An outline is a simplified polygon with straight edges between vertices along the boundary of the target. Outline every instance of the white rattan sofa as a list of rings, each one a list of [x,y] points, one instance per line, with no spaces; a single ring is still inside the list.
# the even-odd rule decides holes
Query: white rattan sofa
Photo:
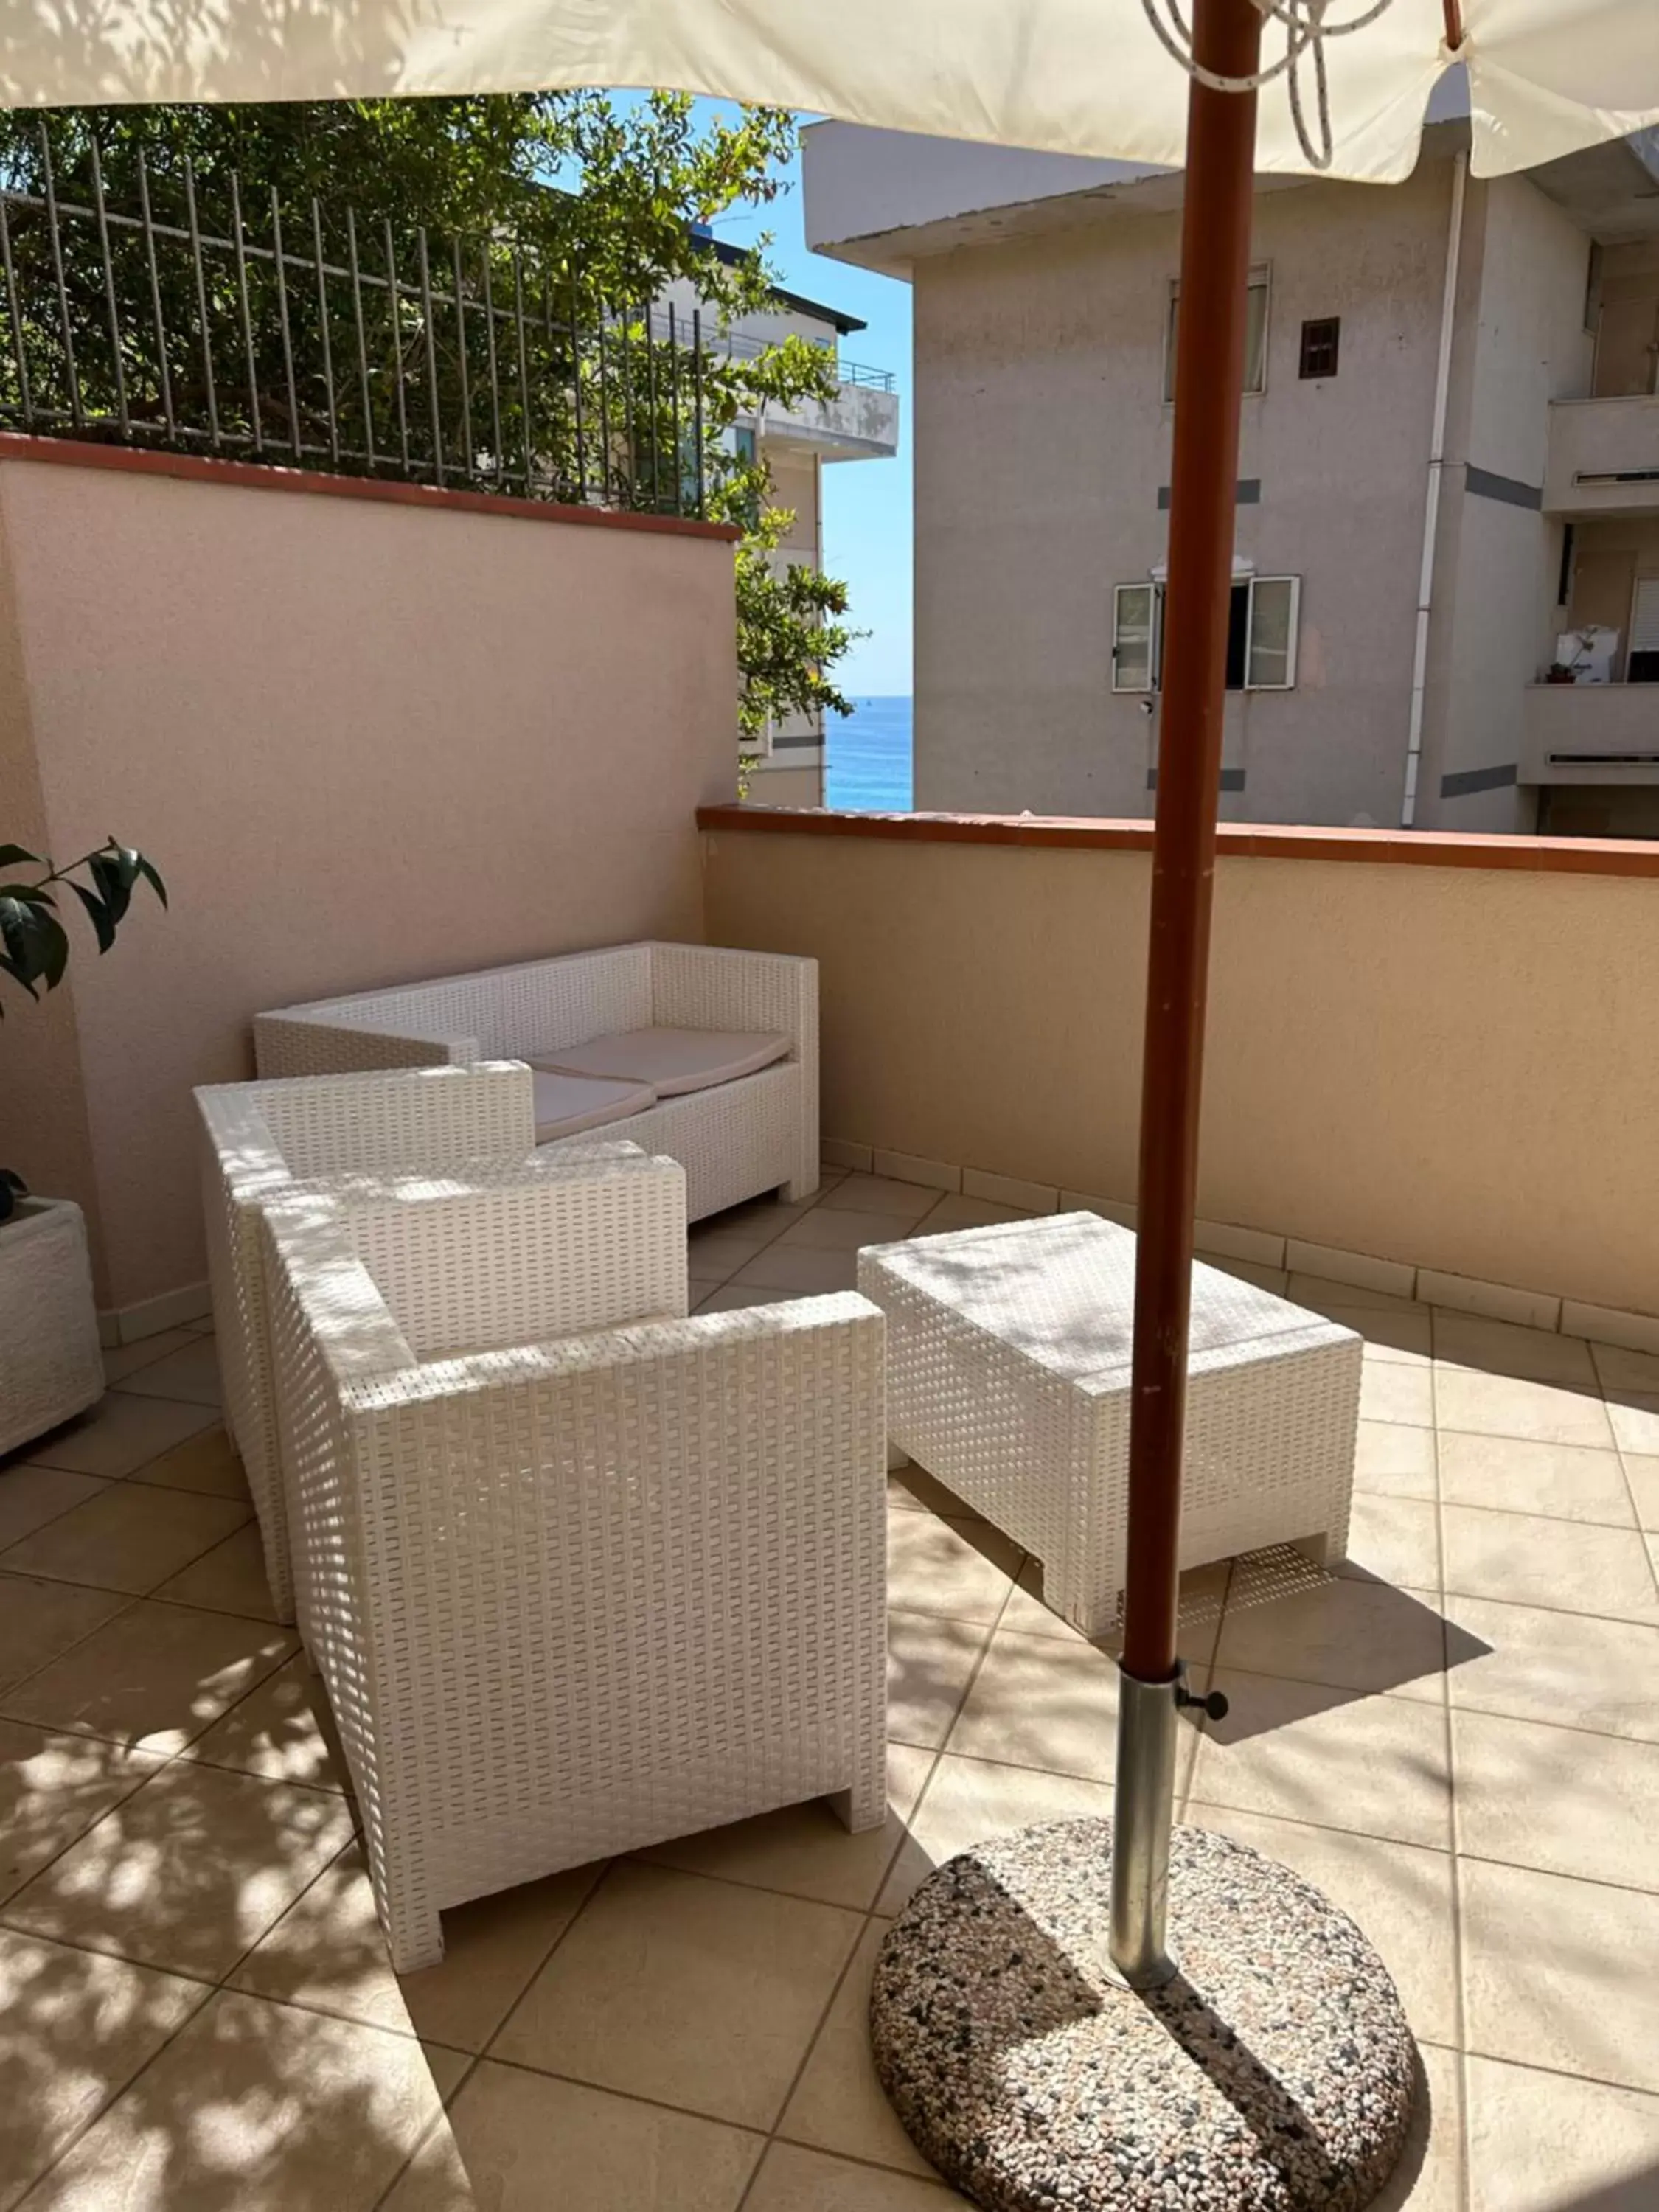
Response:
[[[443,1908],[562,1868],[823,1794],[854,1829],[884,1819],[885,1443],[882,1316],[853,1292],[748,1310],[574,1334],[566,1286],[548,1259],[544,1193],[505,1182],[495,1191],[402,1198],[295,1196],[265,1211],[276,1395],[301,1606],[360,1798],[376,1903],[399,1972],[440,1959]]]
[[[277,1456],[267,1334],[264,1253],[258,1229],[259,1208],[301,1184],[341,1177],[379,1177],[453,1170],[482,1160],[524,1163],[534,1152],[534,1104],[531,1074],[523,1066],[433,1068],[200,1088],[195,1094],[202,1123],[202,1181],[211,1296],[228,1425],[242,1460],[258,1517],[272,1599],[282,1620],[295,1619],[293,1578]],[[572,1204],[579,1216],[589,1201],[573,1192]],[[663,1235],[672,1242],[672,1200]]]
[[[818,1181],[817,965],[808,958],[648,941],[284,1008],[255,1018],[255,1048],[260,1077],[295,1077],[355,1069],[520,1059],[537,1075],[537,1142],[555,1141],[603,1124],[648,1151],[678,1158],[686,1170],[689,1216],[694,1220],[781,1186],[791,1200],[810,1195]]]

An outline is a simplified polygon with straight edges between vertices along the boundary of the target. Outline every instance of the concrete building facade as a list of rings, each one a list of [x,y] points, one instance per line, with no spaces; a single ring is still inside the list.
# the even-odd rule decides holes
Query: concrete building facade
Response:
[[[1220,809],[1227,819],[1645,835],[1659,833],[1659,693],[1641,639],[1659,648],[1659,144],[1627,142],[1491,184],[1467,177],[1465,125],[1432,113],[1415,175],[1395,188],[1262,179],[1254,222],[1251,338],[1237,494],[1234,615]],[[1159,603],[1167,539],[1182,178],[1164,171],[981,149],[829,124],[806,132],[807,240],[817,250],[910,280],[915,304],[915,803],[918,808],[1133,817],[1149,813],[1155,784]],[[1545,684],[1560,634],[1594,621],[1620,633],[1608,684]]]

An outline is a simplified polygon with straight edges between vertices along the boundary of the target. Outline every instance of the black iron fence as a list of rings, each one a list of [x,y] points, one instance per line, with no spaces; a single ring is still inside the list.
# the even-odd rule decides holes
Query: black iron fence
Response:
[[[137,156],[128,192],[107,188],[95,146],[71,175],[57,173],[45,128],[35,190],[0,189],[0,428],[629,509],[700,516],[705,510],[705,350],[701,314],[599,301],[532,251],[505,238],[439,237],[420,226],[404,234],[313,198],[297,210],[230,173],[209,192],[186,162],[164,174]]]

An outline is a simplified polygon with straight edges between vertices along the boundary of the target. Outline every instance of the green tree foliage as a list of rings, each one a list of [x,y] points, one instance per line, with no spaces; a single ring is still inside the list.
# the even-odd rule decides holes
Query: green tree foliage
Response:
[[[830,673],[860,634],[843,621],[848,607],[848,586],[806,563],[780,557],[780,549],[796,518],[790,510],[766,507],[755,516],[737,549],[738,654],[740,671],[739,726],[747,751],[757,751],[767,727],[794,714],[852,711]]]

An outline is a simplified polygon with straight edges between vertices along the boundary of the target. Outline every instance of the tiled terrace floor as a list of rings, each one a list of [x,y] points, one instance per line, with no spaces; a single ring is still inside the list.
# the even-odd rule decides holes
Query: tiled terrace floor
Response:
[[[1024,1557],[919,1478],[892,1493],[892,1816],[884,1834],[849,1838],[814,1806],[537,1884],[447,1916],[446,1964],[399,1984],[385,1963],[342,1780],[290,1634],[271,1623],[244,1486],[218,1426],[212,1340],[183,1330],[111,1356],[111,1390],[97,1413],[0,1468],[0,2212],[928,2212],[957,2200],[929,2179],[886,2109],[868,2067],[860,2014],[881,1926],[929,1865],[981,1834],[1110,1805],[1114,1666],[1046,1611]],[[1305,1871],[1362,1920],[1395,1972],[1424,2051],[1425,2123],[1386,2204],[1434,2212],[1655,2212],[1659,2180],[1659,1361],[1292,1278],[1290,1294],[1352,1322],[1370,1340],[1352,1564],[1334,1578],[1265,1554],[1189,1578],[1188,1653],[1231,1694],[1232,1717],[1185,1737],[1180,1778],[1186,1819],[1222,1826]],[[705,1307],[848,1284],[855,1246],[1006,1212],[857,1176],[834,1179],[811,1208],[748,1207],[695,1236],[691,1267]]]

